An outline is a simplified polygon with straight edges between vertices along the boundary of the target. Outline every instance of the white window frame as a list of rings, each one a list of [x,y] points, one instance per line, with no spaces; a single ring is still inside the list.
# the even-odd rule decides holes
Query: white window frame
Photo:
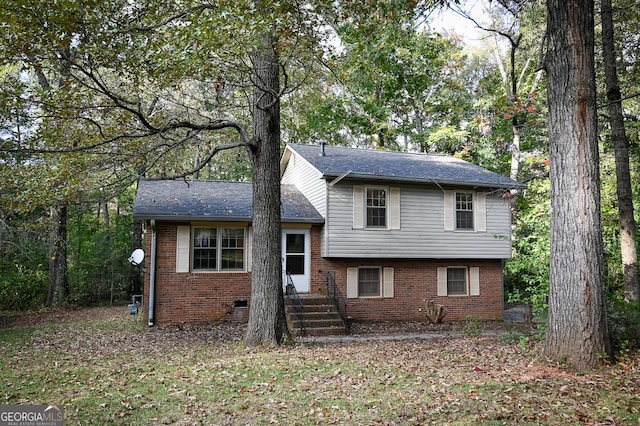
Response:
[[[476,296],[480,296],[480,268],[475,266],[455,265],[457,266],[446,266],[437,268],[437,295],[440,297],[455,297]],[[448,287],[448,274],[450,269],[462,269],[465,268],[466,293],[462,294],[449,294]]]
[[[469,293],[469,277],[468,268],[463,266],[459,266],[455,267],[447,267],[447,296],[467,296]],[[459,284],[457,279],[454,283],[455,276],[453,277],[454,272],[458,271],[462,271],[464,275],[462,278],[463,290],[459,292],[455,292],[451,290],[451,284]]]
[[[247,239],[246,234],[246,229],[239,227],[223,227],[219,229],[219,260],[218,271],[244,271],[246,268],[246,243]],[[241,259],[242,264],[240,268],[223,267],[223,263],[225,260],[224,252],[231,252],[240,251],[242,252]],[[240,236],[227,235],[226,238],[228,242],[233,242],[233,244],[225,246],[224,244],[225,238],[225,231],[241,231],[241,239]],[[241,246],[237,246],[239,241],[241,241]]]
[[[365,229],[389,229],[389,218],[390,210],[389,208],[390,200],[389,198],[390,192],[388,187],[380,186],[366,186],[364,189],[364,224]],[[384,191],[384,207],[376,206],[368,206],[368,191]],[[368,223],[369,213],[369,208],[373,209],[384,210],[384,225],[371,225]]]
[[[358,298],[370,298],[374,297],[377,298],[381,297],[382,289],[382,282],[383,278],[382,275],[382,271],[380,267],[374,267],[364,266],[358,268],[358,283],[357,281],[358,289]],[[363,279],[362,274],[365,270],[373,270],[377,271],[378,276],[377,285],[377,294],[362,294],[360,287],[362,279]]]
[[[467,232],[487,232],[487,209],[486,205],[487,201],[486,192],[466,190],[444,190],[444,231]],[[457,211],[456,204],[457,194],[468,193],[472,194],[472,203],[473,228],[457,228]]]
[[[347,298],[351,299],[360,298],[394,298],[394,267],[384,267],[372,265],[366,265],[364,266],[347,268]],[[363,269],[379,269],[379,294],[375,295],[360,295],[359,293],[360,271]]]
[[[374,186],[369,186],[353,185],[353,229],[363,229],[372,231],[389,230],[401,230],[400,206],[401,200],[400,188],[396,187]],[[386,206],[386,226],[366,226],[367,216],[366,194],[368,189],[384,189],[386,192],[385,196]]]
[[[460,231],[474,231],[476,228],[475,212],[476,210],[476,197],[474,191],[456,191],[454,194],[454,224],[455,230]],[[458,213],[469,213],[472,222],[470,227],[460,227],[458,223]],[[471,198],[463,201],[462,202],[465,206],[469,204],[471,205],[471,209],[465,208],[458,208],[458,197],[467,196]]]
[[[193,272],[219,272],[223,273],[232,272],[243,272],[247,270],[247,231],[245,227],[223,226],[210,225],[212,226],[196,225],[191,227],[191,233],[189,253],[191,258],[190,267]],[[194,243],[196,229],[209,229],[212,233],[215,229],[216,239],[216,247],[212,249],[216,250],[216,264],[215,268],[195,268],[195,251],[197,248]],[[223,252],[227,250],[239,250],[242,250],[242,268],[223,268]],[[242,247],[223,247],[223,236],[225,232],[230,230],[237,231],[242,231]]]
[[[191,245],[190,249],[191,263],[191,269],[195,271],[217,271],[220,260],[220,246],[219,231],[217,227],[210,227],[198,226],[196,227],[192,227],[191,232]],[[215,258],[215,267],[196,267],[196,251],[204,251],[208,253],[212,253]],[[206,241],[202,242],[207,246],[197,245],[197,241],[196,236],[199,232],[201,236],[200,239],[203,239],[204,234],[207,234]],[[211,241],[215,241],[212,246]]]

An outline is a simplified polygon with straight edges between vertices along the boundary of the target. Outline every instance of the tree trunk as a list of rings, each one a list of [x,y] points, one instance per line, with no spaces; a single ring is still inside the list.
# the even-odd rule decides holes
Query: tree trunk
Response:
[[[201,148],[198,144],[195,149],[194,166],[192,167],[197,168],[200,163],[200,150]],[[193,177],[194,180],[199,180],[200,171],[199,169],[194,172]]]
[[[609,103],[611,134],[615,155],[617,186],[617,193],[620,227],[620,241],[624,280],[624,293],[626,301],[636,301],[640,299],[640,289],[638,279],[638,267],[636,234],[629,161],[629,147],[628,140],[626,135],[621,103],[621,95],[617,73],[616,56],[614,44],[614,29],[611,0],[602,0],[601,5],[603,55],[604,62],[607,98]]]
[[[519,173],[519,169],[521,154],[520,155],[521,126],[517,122],[517,118],[513,118],[514,123],[512,127],[513,135],[512,141],[510,173],[510,178],[514,180],[518,180]]]
[[[69,287],[67,277],[67,208],[66,204],[62,204],[50,208],[50,220],[51,226],[49,244],[49,270],[50,274],[49,289],[46,306],[52,306],[58,304],[67,300],[69,295]]]
[[[130,291],[131,295],[138,295],[143,294],[144,284],[144,274],[140,266],[138,266],[131,264],[129,273]],[[144,249],[143,244],[143,221],[141,220],[134,219],[133,224],[133,230],[131,250],[132,252],[136,249]],[[136,193],[140,180],[146,176],[146,161],[139,164],[137,169],[139,177],[136,183]],[[147,253],[145,257],[149,255],[151,253]]]
[[[604,275],[604,261],[600,214],[600,190],[594,59],[594,0],[573,1],[547,0],[549,42],[546,68],[548,76],[549,131],[551,170],[551,244],[549,317],[544,351],[546,355],[557,360],[568,361],[577,368],[593,367],[600,362],[600,356],[610,352],[607,326]]]
[[[102,205],[103,211],[104,228],[105,236],[105,240],[110,242],[111,238],[110,219],[110,215],[108,201],[105,200]]]
[[[254,142],[249,149],[252,166],[253,184],[252,284],[249,320],[244,343],[249,346],[264,345],[277,345],[291,337],[286,322],[282,281],[281,246],[281,212],[279,162],[280,158],[280,114],[279,91],[279,60],[276,48],[276,38],[272,36],[264,36],[261,48],[256,50],[252,55],[254,74],[254,105],[253,118]]]
[[[131,295],[138,295],[143,293],[143,275],[139,266],[131,264],[129,272],[129,287]],[[136,249],[143,248],[142,244],[143,234],[143,228],[141,220],[134,219],[133,224],[133,230],[131,250],[132,252]]]

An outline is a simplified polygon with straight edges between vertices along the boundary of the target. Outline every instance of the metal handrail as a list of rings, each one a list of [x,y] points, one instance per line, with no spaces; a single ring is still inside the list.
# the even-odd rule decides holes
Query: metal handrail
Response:
[[[289,272],[286,272],[287,282],[285,289],[285,294],[290,301],[292,307],[300,328],[301,335],[305,335],[305,330],[303,317],[302,313],[304,310],[304,304],[301,299],[294,284],[291,276]]]
[[[345,326],[349,329],[350,324],[349,319],[347,313],[347,300],[346,298],[339,288],[336,282],[334,275],[331,271],[324,271],[323,273],[325,276],[325,283],[327,292],[327,296],[332,299],[336,307]]]

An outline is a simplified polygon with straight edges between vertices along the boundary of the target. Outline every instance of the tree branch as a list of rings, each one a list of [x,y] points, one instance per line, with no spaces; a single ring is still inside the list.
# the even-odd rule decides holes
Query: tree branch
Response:
[[[250,145],[249,143],[242,141],[237,141],[239,142],[229,144],[219,145],[213,148],[205,158],[197,164],[194,168],[189,171],[180,174],[176,174],[168,177],[156,178],[152,178],[148,180],[171,180],[185,178],[203,169],[217,153],[223,151],[237,148]]]
[[[136,31],[145,32],[152,31],[161,28],[170,23],[174,21],[179,20],[193,13],[200,12],[208,9],[215,10],[218,8],[210,3],[201,3],[186,10],[168,17],[158,23],[146,26],[134,26],[127,31],[133,30]]]
[[[640,93],[636,93],[629,95],[625,96],[613,101],[602,104],[597,104],[597,109],[599,109],[607,107],[615,103],[620,103],[623,101],[633,99],[639,97],[640,97]]]

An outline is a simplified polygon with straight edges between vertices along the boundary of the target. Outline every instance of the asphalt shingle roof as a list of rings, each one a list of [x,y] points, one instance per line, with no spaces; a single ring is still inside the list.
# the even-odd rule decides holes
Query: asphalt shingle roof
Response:
[[[152,181],[140,181],[135,201],[133,215],[139,219],[173,220],[240,221],[252,221],[252,187],[250,182],[204,181],[167,180]],[[282,221],[289,222],[316,223],[323,223],[324,219],[302,194],[292,185],[281,185],[282,209]]]
[[[292,144],[288,147],[296,152],[322,173],[325,178],[329,179],[349,174],[344,177],[363,179],[423,183],[434,183],[442,185],[457,185],[499,188],[526,188],[526,185],[499,174],[451,156],[410,153],[341,147],[326,145],[324,150],[325,156],[320,155],[322,151],[320,145],[306,145]]]

